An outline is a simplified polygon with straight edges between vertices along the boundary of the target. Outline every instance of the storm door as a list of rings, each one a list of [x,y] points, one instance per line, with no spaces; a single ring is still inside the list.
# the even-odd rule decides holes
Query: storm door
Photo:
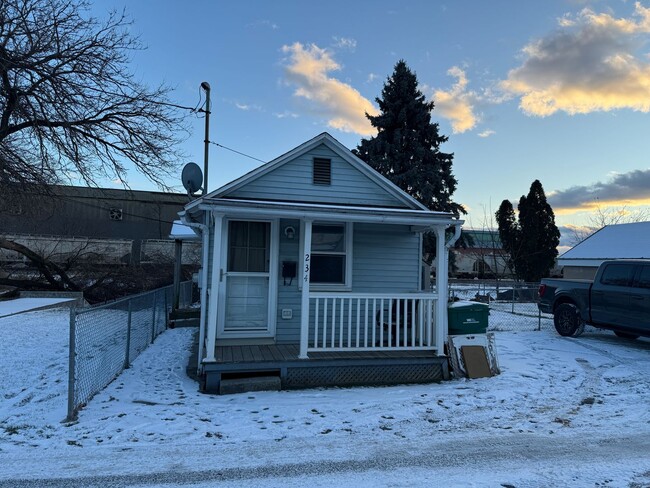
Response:
[[[226,254],[226,268],[223,278],[225,282],[225,316],[221,326],[222,337],[267,337],[274,332],[270,324],[270,285],[271,222],[230,220],[228,224]]]

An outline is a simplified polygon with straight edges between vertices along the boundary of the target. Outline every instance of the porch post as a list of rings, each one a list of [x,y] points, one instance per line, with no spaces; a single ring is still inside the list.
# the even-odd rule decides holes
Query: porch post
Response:
[[[444,342],[448,333],[447,310],[448,282],[448,261],[447,248],[445,245],[445,227],[439,226],[435,228],[436,236],[436,290],[438,297],[436,304],[435,319],[436,328],[435,341],[438,355],[443,355],[444,347]]]
[[[218,306],[219,290],[221,279],[221,273],[222,235],[221,237],[223,219],[223,215],[214,213],[212,265],[210,285],[208,296],[208,310],[207,333],[206,356],[203,362],[215,362],[216,337],[218,314]]]
[[[308,350],[309,315],[310,269],[312,230],[312,220],[305,220],[304,225],[303,247],[302,251],[303,255],[303,266],[301,274],[302,284],[301,309],[301,326],[299,359],[308,359],[307,348]]]

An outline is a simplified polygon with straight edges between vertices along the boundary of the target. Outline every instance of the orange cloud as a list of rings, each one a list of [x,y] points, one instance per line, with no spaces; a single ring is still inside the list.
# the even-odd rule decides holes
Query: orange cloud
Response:
[[[645,8],[638,1],[632,18],[617,18],[605,13],[596,13],[589,9],[584,9],[574,18],[566,15],[559,20],[560,30],[524,47],[523,52],[525,60],[521,66],[510,71],[506,80],[501,82],[501,86],[507,93],[520,97],[520,107],[526,114],[545,117],[560,111],[573,115],[601,111],[628,109],[645,112],[650,112],[650,65],[638,52],[643,37],[650,32],[650,8]]]
[[[473,92],[467,90],[468,81],[464,71],[458,67],[455,66],[448,70],[447,74],[456,77],[457,81],[450,90],[436,90],[433,95],[436,108],[443,117],[451,121],[453,133],[462,133],[475,127],[478,121],[478,117],[474,114],[474,102],[477,95]]]
[[[320,48],[314,44],[307,46],[297,42],[291,45],[283,46],[282,51],[289,56],[285,65],[285,73],[288,84],[297,86],[293,95],[308,101],[310,110],[323,116],[327,119],[328,126],[345,132],[352,132],[364,136],[374,136],[376,132],[364,114],[376,115],[379,113],[372,103],[361,95],[356,89],[330,76],[330,72],[341,70],[340,66],[334,59],[330,51]]]

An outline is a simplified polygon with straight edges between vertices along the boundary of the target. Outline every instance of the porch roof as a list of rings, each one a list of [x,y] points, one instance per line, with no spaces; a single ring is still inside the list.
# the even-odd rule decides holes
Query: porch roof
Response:
[[[211,211],[230,217],[250,218],[255,217],[269,217],[293,219],[327,221],[337,221],[396,224],[424,227],[460,225],[464,221],[454,218],[452,213],[423,210],[415,210],[384,207],[365,207],[310,203],[304,203],[216,198],[206,198],[203,202],[196,206],[187,209],[185,213],[195,217],[204,212]]]

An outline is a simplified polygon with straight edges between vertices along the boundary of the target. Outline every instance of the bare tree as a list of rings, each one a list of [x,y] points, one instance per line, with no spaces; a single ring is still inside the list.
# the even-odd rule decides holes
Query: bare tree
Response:
[[[102,21],[89,16],[89,4],[83,0],[0,0],[0,187],[35,185],[42,186],[78,179],[94,185],[99,178],[119,179],[126,186],[127,165],[130,164],[160,187],[165,189],[164,178],[176,169],[180,156],[176,148],[181,136],[186,135],[185,114],[169,100],[170,88],[163,85],[150,88],[136,80],[129,70],[130,53],[143,48],[138,40],[129,33],[130,22],[123,13],[112,12]]]
[[[650,218],[650,212],[647,207],[634,210],[629,210],[627,206],[617,207],[612,206],[602,207],[599,203],[596,207],[593,213],[588,219],[586,226],[569,226],[572,233],[569,238],[570,245],[574,246],[583,241],[597,231],[608,225],[612,225],[648,221]]]

